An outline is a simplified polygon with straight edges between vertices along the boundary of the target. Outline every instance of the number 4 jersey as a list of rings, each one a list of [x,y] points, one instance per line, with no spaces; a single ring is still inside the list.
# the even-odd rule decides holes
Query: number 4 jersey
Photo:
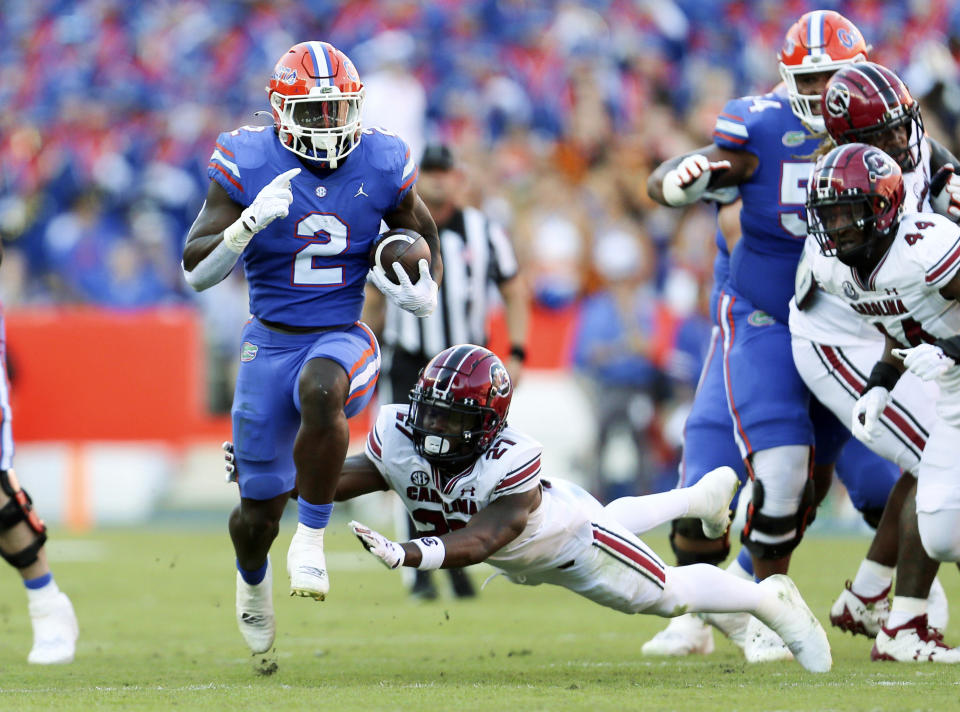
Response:
[[[366,455],[378,469],[390,488],[398,494],[422,533],[441,535],[465,526],[472,516],[501,497],[528,491],[541,486],[541,444],[508,425],[491,447],[467,470],[443,482],[437,469],[416,452],[412,432],[406,425],[407,407],[402,405],[388,405],[382,407],[366,442]],[[486,562],[509,573],[523,573],[554,568],[566,562],[591,542],[590,509],[600,510],[600,504],[584,493],[583,502],[562,494],[544,481],[543,499],[540,506],[530,514],[526,527],[520,535],[489,558]]]
[[[916,213],[905,216],[900,222],[897,234],[887,252],[867,279],[862,279],[856,271],[834,258],[813,260],[814,278],[823,289],[843,299],[850,308],[905,348],[960,334],[960,304],[941,295],[940,290],[960,272],[960,227],[945,217],[930,213]],[[938,414],[953,425],[960,425],[960,369],[952,369],[940,379],[941,395],[937,405]]]
[[[729,101],[717,118],[713,134],[714,143],[720,148],[751,153],[758,157],[757,168],[748,180],[738,185],[743,200],[741,214],[742,238],[731,254],[729,286],[753,305],[786,324],[796,267],[806,235],[805,203],[807,182],[812,165],[810,158],[819,145],[819,138],[808,131],[791,110],[785,91],[780,88],[766,95],[745,97]]]
[[[241,257],[249,284],[250,313],[260,318],[293,326],[328,326],[354,323],[360,317],[370,244],[379,233],[382,217],[396,208],[417,179],[417,167],[405,142],[396,135],[377,129],[366,129],[358,146],[336,170],[328,170],[300,159],[281,145],[272,127],[246,127],[220,134],[208,166],[208,176],[222,186],[236,203],[245,206],[251,204],[260,190],[276,176],[293,168],[303,169],[290,183],[293,199],[287,218],[277,218],[253,238]]]

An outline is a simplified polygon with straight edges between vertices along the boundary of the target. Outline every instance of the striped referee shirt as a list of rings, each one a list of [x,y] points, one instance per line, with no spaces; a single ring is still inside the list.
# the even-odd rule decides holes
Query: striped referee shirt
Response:
[[[421,318],[403,310],[388,300],[382,340],[386,346],[428,358],[455,344],[466,343],[483,345],[487,342],[486,324],[490,284],[497,285],[517,275],[518,264],[511,242],[503,230],[475,208],[465,207],[456,211],[446,223],[438,227],[444,271],[436,309],[429,317]]]

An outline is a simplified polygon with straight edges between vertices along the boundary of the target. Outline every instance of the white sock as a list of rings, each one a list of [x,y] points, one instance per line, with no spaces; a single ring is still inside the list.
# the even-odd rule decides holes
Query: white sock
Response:
[[[878,596],[891,585],[894,568],[882,565],[865,558],[861,563],[851,587],[856,594],[868,598],[872,598]]]
[[[301,522],[298,522],[297,528],[294,536],[297,538],[305,538],[317,543],[321,546],[323,545],[323,535],[326,528],[313,528],[308,526]]]
[[[892,630],[905,624],[918,616],[926,614],[927,610],[927,603],[926,599],[915,598],[902,596],[894,596],[889,617],[885,627],[890,630]]]
[[[28,599],[28,605],[34,605],[39,604],[54,598],[61,592],[55,580],[51,578],[47,585],[37,589],[26,588]]]
[[[665,523],[688,515],[690,496],[684,487],[661,493],[643,496],[618,498],[606,506],[604,510],[629,531],[638,535]]]
[[[666,567],[666,585],[660,599],[644,612],[670,617],[676,615],[678,611],[693,613],[704,612],[722,613],[741,612],[754,613],[763,601],[764,591],[756,582],[743,580],[723,569],[707,564],[694,564],[680,567]]]

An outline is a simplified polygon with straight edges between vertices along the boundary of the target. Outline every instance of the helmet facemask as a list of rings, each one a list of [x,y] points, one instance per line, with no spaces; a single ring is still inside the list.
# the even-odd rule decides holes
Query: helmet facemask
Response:
[[[335,86],[311,88],[310,94],[302,96],[284,96],[277,92],[271,94],[271,103],[277,117],[277,131],[282,145],[297,155],[308,160],[324,162],[333,170],[359,144],[361,127],[360,116],[364,94],[363,88],[356,92],[342,92]]]
[[[914,102],[911,106],[898,106],[888,112],[883,121],[875,126],[862,129],[852,129],[844,133],[845,142],[858,142],[871,145],[882,150],[895,160],[904,172],[910,172],[916,169],[920,162],[921,154],[921,143],[925,131],[918,104]],[[907,132],[905,144],[896,134],[904,130]]]
[[[781,76],[787,86],[790,105],[793,112],[810,130],[816,133],[820,133],[826,130],[825,123],[822,114],[822,93],[818,91],[810,94],[801,94],[797,82],[797,75],[826,74],[834,72],[838,69],[851,63],[851,60],[831,61],[828,56],[824,56],[822,62],[793,66],[787,65],[781,62],[779,66]],[[808,57],[804,59],[821,59],[821,57]]]
[[[809,232],[815,236],[823,253],[828,256],[834,256],[847,266],[861,268],[871,265],[882,236],[876,229],[876,216],[889,208],[888,201],[880,195],[870,195],[856,189],[837,192],[833,187],[813,187],[807,203]]]
[[[419,384],[411,391],[408,423],[413,431],[415,447],[418,453],[433,464],[447,468],[467,466],[487,449],[501,426],[499,416],[494,409],[471,401],[455,401],[451,398],[437,397],[431,387],[423,388]]]

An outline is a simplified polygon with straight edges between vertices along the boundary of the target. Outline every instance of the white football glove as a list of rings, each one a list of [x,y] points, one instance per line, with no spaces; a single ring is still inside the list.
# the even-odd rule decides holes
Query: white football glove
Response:
[[[874,386],[860,397],[854,405],[852,418],[851,429],[852,434],[859,440],[866,443],[872,442],[875,435],[879,435],[880,418],[890,399],[890,393],[887,389],[880,386]]]
[[[259,191],[253,202],[242,211],[239,219],[224,230],[224,242],[236,253],[241,253],[256,233],[262,230],[278,217],[287,217],[293,198],[290,183],[291,179],[301,172],[301,168],[293,168],[277,176]]]
[[[403,564],[405,557],[404,551],[400,544],[388,539],[379,533],[354,520],[349,522],[351,529],[365,549],[380,560],[390,569],[395,569]]]
[[[950,164],[946,164],[938,170],[931,181],[931,205],[935,211],[956,221],[960,221],[960,177],[954,171],[954,167]],[[938,190],[940,182],[943,182],[943,187]]]
[[[400,283],[396,284],[388,279],[384,270],[378,264],[371,269],[371,279],[380,291],[400,307],[418,317],[427,317],[436,309],[438,294],[438,285],[432,278],[426,258],[418,262],[419,272],[419,278],[416,283],[412,283],[402,266],[396,262],[391,264]]]
[[[924,343],[910,349],[894,349],[890,352],[897,358],[902,359],[906,368],[915,375],[924,381],[936,380],[948,370],[956,365],[955,361],[946,355],[940,347],[933,344]]]
[[[221,446],[224,452],[225,468],[226,473],[225,478],[226,483],[237,482],[238,476],[235,459],[234,446],[231,441],[224,441]]]
[[[720,171],[729,169],[731,164],[726,160],[712,162],[705,156],[701,154],[693,154],[683,159],[677,167],[667,172],[663,179],[662,186],[663,199],[671,206],[682,206],[695,202],[706,191],[713,171]]]

